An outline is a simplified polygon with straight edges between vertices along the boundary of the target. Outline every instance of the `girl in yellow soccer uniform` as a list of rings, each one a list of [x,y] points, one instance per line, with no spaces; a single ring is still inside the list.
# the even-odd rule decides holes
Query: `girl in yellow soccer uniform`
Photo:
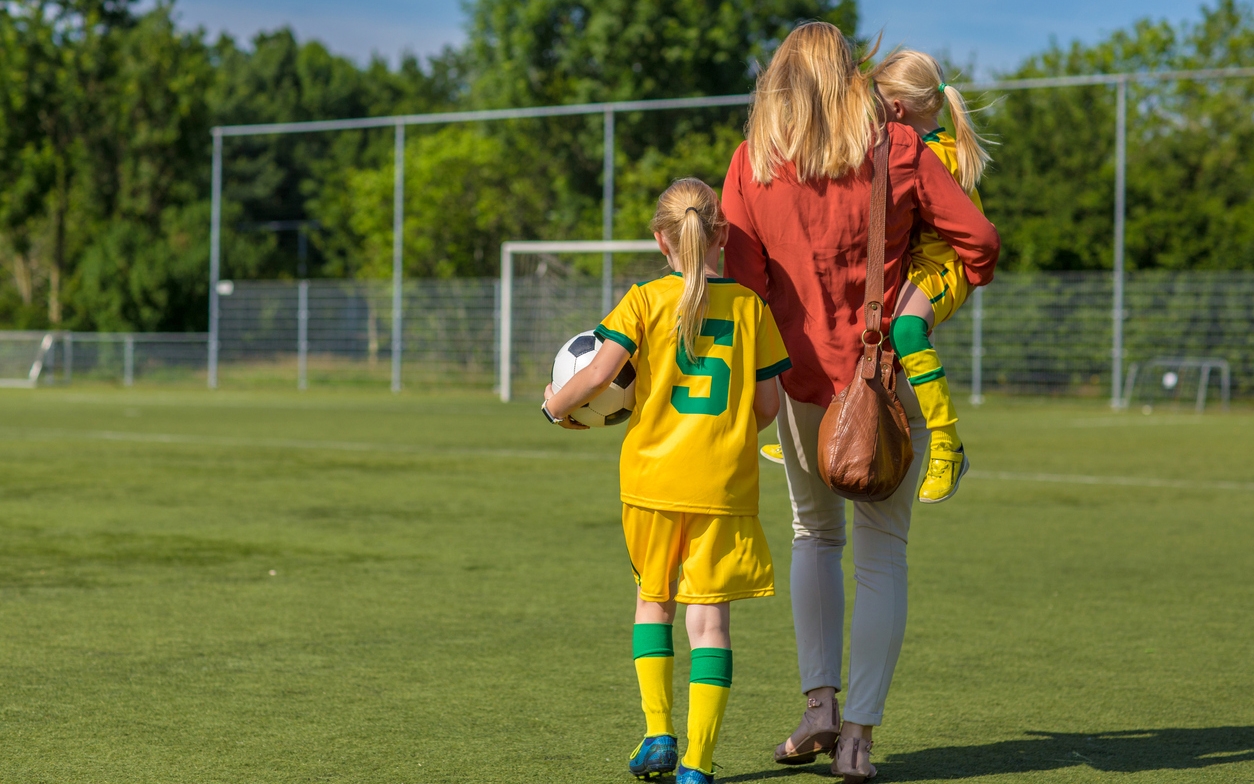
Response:
[[[931,226],[924,226],[911,245],[907,284],[903,285],[890,329],[890,339],[917,398],[931,434],[928,470],[918,492],[923,503],[938,503],[952,498],[970,465],[956,428],[958,419],[941,362],[928,337],[934,327],[952,317],[972,290],[958,255]],[[965,102],[957,88],[945,83],[941,68],[932,56],[913,50],[899,50],[890,55],[872,72],[889,120],[912,126],[957,179],[977,207],[984,210],[976,187],[990,158],[972,124]],[[782,447],[768,444],[761,453],[772,461],[783,464]],[[953,136],[938,124],[939,114],[947,107],[955,127]]]
[[[970,465],[956,428],[958,419],[940,358],[928,338],[933,328],[953,316],[972,290],[958,254],[929,226],[924,226],[910,247],[911,262],[890,329],[890,339],[917,398],[931,434],[929,466],[918,495],[923,503],[939,503],[953,496]],[[888,56],[873,72],[889,120],[912,126],[948,168],[979,209],[984,210],[976,187],[990,158],[972,124],[965,102],[957,88],[946,84],[939,64],[929,54],[903,49]],[[955,128],[952,136],[939,126],[938,116],[947,107]]]
[[[592,363],[556,393],[546,389],[545,415],[565,428],[583,429],[567,415],[606,388],[630,358],[636,359],[636,399],[621,451],[620,478],[624,535],[638,588],[632,647],[646,721],[645,737],[629,758],[629,772],[642,779],[678,772],[677,784],[708,784],[713,781],[713,756],[732,680],[729,602],[774,594],[773,565],[758,518],[757,433],[772,421],[780,405],[774,378],[791,366],[769,307],[752,291],[718,275],[719,255],[729,231],[715,192],[700,180],[686,179],[675,182],[660,198],[652,224],[656,240],[675,273],[632,288],[595,331],[603,343]],[[673,624],[677,602],[687,605],[686,624],[692,650],[687,752],[679,761],[672,718]]]

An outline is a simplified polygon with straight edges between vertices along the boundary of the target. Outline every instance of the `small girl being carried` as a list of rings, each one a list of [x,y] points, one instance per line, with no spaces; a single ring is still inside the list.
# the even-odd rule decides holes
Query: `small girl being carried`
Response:
[[[917,397],[931,435],[929,463],[918,497],[922,503],[938,503],[952,498],[970,465],[956,428],[957,417],[943,367],[928,337],[935,326],[951,318],[972,291],[959,256],[932,227],[924,225],[911,243],[908,278],[900,291],[889,338]],[[972,123],[959,89],[945,83],[940,63],[927,54],[911,50],[898,50],[884,59],[872,72],[888,120],[911,126],[948,169],[982,213],[983,207],[976,187],[990,159]],[[782,465],[782,446],[773,443],[762,448],[762,456]],[[938,123],[939,114],[947,107],[955,128],[952,136]]]
[[[956,494],[960,480],[971,466],[956,428],[958,419],[940,358],[928,338],[935,326],[951,318],[972,291],[959,256],[932,227],[925,225],[911,244],[908,280],[900,292],[889,337],[917,398],[931,434],[930,457],[927,471],[918,494],[922,503],[940,503]],[[974,128],[960,90],[946,83],[939,63],[929,55],[914,50],[899,50],[886,57],[872,73],[889,120],[912,126],[955,177],[977,207],[984,211],[976,187],[990,158]],[[938,116],[947,107],[954,126],[953,136],[938,124]]]
[[[759,520],[757,433],[772,421],[780,405],[775,378],[791,365],[770,309],[755,293],[718,273],[719,258],[729,230],[715,191],[697,179],[678,180],[660,197],[652,224],[657,242],[674,273],[632,288],[595,331],[603,342],[591,364],[574,375],[556,394],[546,389],[545,416],[568,429],[584,429],[567,416],[605,388],[634,355],[636,366],[636,400],[621,449],[620,476],[623,528],[637,592],[632,648],[646,722],[645,737],[628,758],[629,772],[642,780],[678,772],[676,784],[710,784],[713,780],[713,755],[733,678],[729,626],[731,601],[774,595],[773,565]],[[691,651],[687,754],[679,761],[671,713],[674,652],[672,634],[677,602],[687,605],[686,622]]]

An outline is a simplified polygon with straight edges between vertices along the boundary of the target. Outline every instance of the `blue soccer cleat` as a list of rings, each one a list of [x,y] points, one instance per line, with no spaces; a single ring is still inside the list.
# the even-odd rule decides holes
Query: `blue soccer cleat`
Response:
[[[658,735],[644,738],[634,751],[628,761],[629,769],[632,775],[641,780],[647,780],[671,774],[675,771],[678,760],[677,739],[670,735]]]
[[[706,773],[698,769],[692,769],[680,764],[678,767],[678,773],[676,779],[675,784],[713,784],[715,776],[711,773]]]

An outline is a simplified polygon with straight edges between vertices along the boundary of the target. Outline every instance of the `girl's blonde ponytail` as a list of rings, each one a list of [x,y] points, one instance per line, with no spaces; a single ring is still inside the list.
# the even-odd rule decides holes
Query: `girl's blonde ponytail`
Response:
[[[943,92],[954,127],[954,133],[959,171],[959,181],[964,191],[971,192],[976,188],[991,157],[984,148],[985,140],[976,132],[964,99],[959,90],[951,85],[944,85]]]
[[[707,284],[704,260],[708,250],[726,224],[717,196],[711,188],[702,181],[692,178],[677,180],[659,197],[657,210],[652,221],[652,230],[662,234],[675,257],[684,280],[684,286],[677,312],[677,331],[680,343],[689,361],[695,361],[694,349],[701,330],[707,303]]]
[[[958,179],[962,188],[969,193],[976,188],[988,163],[992,160],[985,147],[989,142],[977,133],[962,95],[956,87],[946,84],[943,72],[938,62],[929,55],[913,50],[897,50],[887,57],[871,72],[877,87],[886,101],[899,100],[911,113],[923,116],[938,115],[947,105],[953,123],[959,172]]]

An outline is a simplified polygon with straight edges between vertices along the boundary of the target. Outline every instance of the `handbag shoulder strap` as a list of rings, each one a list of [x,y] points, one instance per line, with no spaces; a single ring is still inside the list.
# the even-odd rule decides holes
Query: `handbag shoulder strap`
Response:
[[[871,194],[865,297],[864,330],[862,337],[865,351],[861,371],[863,378],[874,378],[878,371],[879,347],[885,336],[881,333],[884,301],[884,276],[886,229],[886,209],[889,149],[889,133],[884,129],[882,138],[873,150],[873,174]],[[868,336],[876,335],[874,342],[868,342]]]

